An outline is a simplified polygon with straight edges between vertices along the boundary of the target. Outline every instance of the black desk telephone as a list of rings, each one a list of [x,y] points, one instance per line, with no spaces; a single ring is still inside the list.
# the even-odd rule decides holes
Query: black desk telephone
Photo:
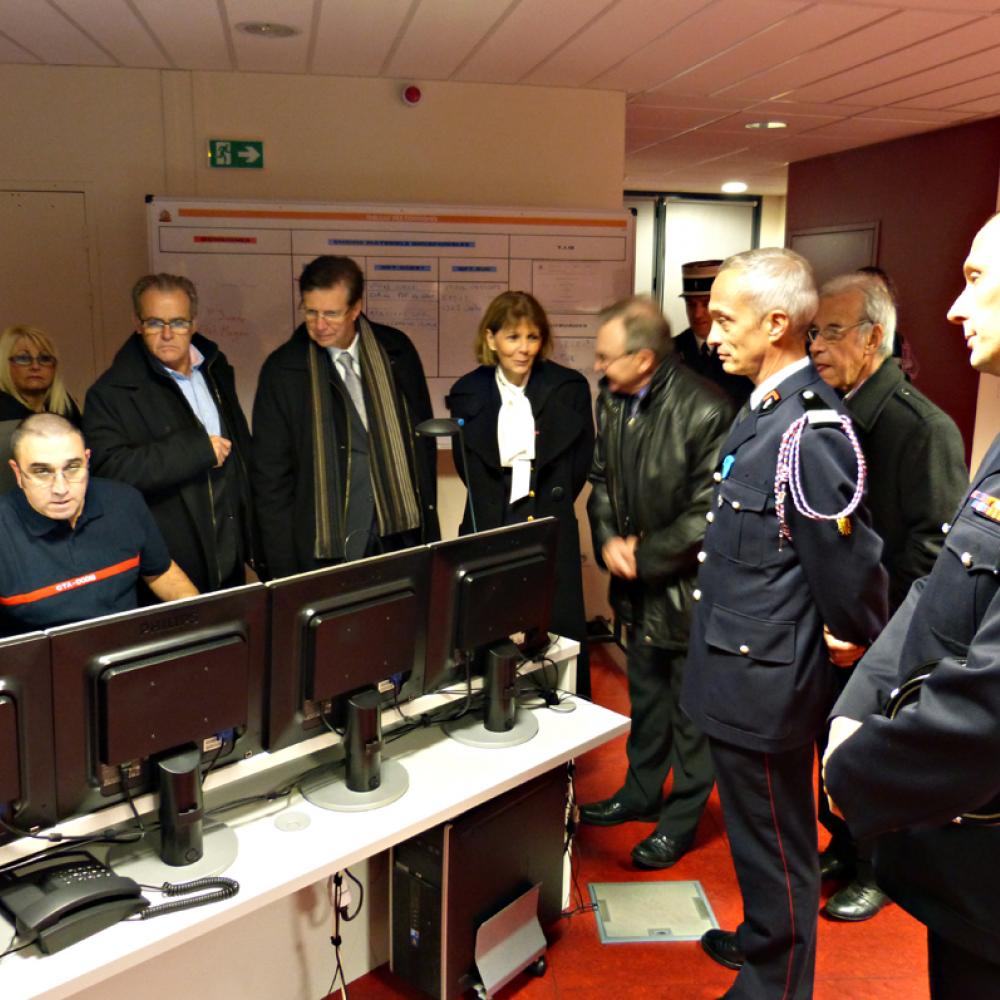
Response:
[[[34,941],[44,954],[54,953],[126,918],[150,905],[142,896],[140,886],[130,878],[119,876],[88,852],[79,851],[44,858],[0,873],[0,910],[13,921],[19,937],[25,942]]]

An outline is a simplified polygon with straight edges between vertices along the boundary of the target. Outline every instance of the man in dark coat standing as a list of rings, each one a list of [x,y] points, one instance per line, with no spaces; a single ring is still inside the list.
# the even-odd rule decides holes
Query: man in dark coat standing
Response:
[[[696,604],[681,707],[708,736],[734,865],[743,896],[744,918],[736,932],[714,929],[702,936],[702,948],[719,963],[740,971],[726,998],[805,1000],[812,996],[820,886],[813,779],[814,745],[836,695],[836,679],[824,639],[824,625],[838,638],[861,646],[875,639],[886,619],[886,575],[880,561],[881,545],[863,506],[864,459],[839,399],[819,377],[806,355],[806,330],[816,310],[817,298],[809,263],[790,250],[768,248],[739,254],[725,261],[711,291],[712,341],[728,372],[748,375],[755,387],[747,408],[723,444],[695,594]]]
[[[833,711],[824,778],[833,804],[841,810],[856,838],[875,837],[875,871],[880,884],[894,900],[928,927],[928,958],[931,995],[934,1000],[959,1000],[1000,996],[1000,928],[996,907],[1000,894],[1000,827],[953,821],[970,812],[1000,814],[1000,804],[988,802],[1000,793],[1000,434],[987,450],[951,526],[946,526],[944,546],[929,576],[917,582],[878,640],[861,661]],[[995,216],[977,233],[964,266],[966,287],[949,311],[948,320],[962,327],[972,366],[984,376],[1000,376],[1000,217]],[[917,699],[889,720],[881,713],[891,691],[914,675],[930,670]]]
[[[661,869],[673,865],[691,848],[714,778],[705,737],[680,710],[679,701],[697,555],[704,533],[720,444],[730,424],[733,409],[723,393],[685,368],[672,355],[669,325],[652,300],[637,298],[622,301],[602,313],[595,346],[595,369],[603,376],[597,408],[598,436],[590,479],[593,488],[588,504],[594,552],[611,576],[609,599],[619,619],[627,628],[631,729],[626,746],[628,767],[623,786],[608,799],[581,806],[581,821],[597,825],[612,825],[636,819],[656,822],[656,831],[635,845],[631,856],[639,867]],[[673,777],[671,793],[664,802],[663,786],[669,772]]]
[[[712,323],[708,306],[712,284],[722,263],[719,259],[688,262],[682,265],[682,291],[681,296],[684,300],[689,326],[674,338],[674,351],[694,372],[711,381],[730,396],[735,408],[739,408],[750,395],[754,384],[743,375],[732,375],[726,372],[715,348],[707,342]]]
[[[896,314],[894,302],[884,281],[873,274],[854,272],[833,279],[822,286],[818,313],[809,331],[813,364],[826,383],[842,394],[867,461],[869,476],[867,502],[874,528],[883,541],[882,561],[889,575],[889,612],[894,613],[915,581],[929,572],[944,542],[941,525],[951,517],[968,485],[962,436],[953,420],[906,380],[893,355]],[[871,844],[855,844],[844,822],[830,813],[824,796],[820,796],[819,817],[833,837],[820,859],[823,878],[847,879],[847,883],[830,897],[823,911],[837,919],[860,921],[874,916],[888,900],[877,885],[871,865]],[[842,688],[852,674],[847,660],[838,675]],[[821,756],[826,746],[825,731],[818,744]]]
[[[131,292],[137,329],[119,350],[110,367],[86,393],[84,431],[92,453],[92,473],[131,484],[143,494],[173,558],[202,593],[238,585],[246,582],[245,562],[256,562],[248,469],[250,448],[250,433],[237,398],[233,370],[217,345],[197,332],[197,292],[193,283],[184,276],[159,274],[142,277]]]
[[[269,355],[261,370],[254,404],[253,487],[269,575],[281,577],[439,538],[436,504],[436,447],[433,438],[416,438],[414,427],[432,416],[430,398],[418,353],[403,331],[369,321],[362,311],[364,280],[360,267],[349,257],[321,256],[305,266],[299,280],[303,321],[288,341]]]

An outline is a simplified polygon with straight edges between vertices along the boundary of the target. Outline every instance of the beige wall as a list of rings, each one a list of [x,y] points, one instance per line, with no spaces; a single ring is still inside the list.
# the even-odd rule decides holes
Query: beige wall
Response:
[[[405,106],[393,81],[281,75],[1,66],[0,186],[81,190],[87,195],[94,279],[96,353],[100,364],[108,361],[130,327],[128,289],[147,264],[143,198],[145,194],[336,201],[421,202],[612,209],[620,207],[624,161],[624,96],[616,93],[548,88],[438,83],[426,84],[420,106]],[[253,138],[265,140],[265,170],[210,170],[205,149],[209,138]],[[67,350],[82,330],[54,330]],[[0,322],[29,319],[1,315]]]

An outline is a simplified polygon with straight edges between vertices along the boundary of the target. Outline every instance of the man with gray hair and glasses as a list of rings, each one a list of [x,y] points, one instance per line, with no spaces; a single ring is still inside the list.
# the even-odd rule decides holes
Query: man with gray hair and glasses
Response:
[[[968,485],[962,436],[953,420],[907,381],[892,354],[896,322],[896,307],[884,282],[874,275],[857,272],[834,277],[821,288],[818,313],[808,331],[812,361],[823,380],[842,396],[867,461],[869,476],[867,503],[875,530],[883,542],[882,562],[889,574],[889,611],[894,614],[914,582],[929,573],[944,543],[944,525],[952,516]],[[823,911],[836,919],[859,921],[875,916],[889,899],[877,886],[872,869],[870,844],[854,843],[844,821],[830,812],[825,796],[819,796],[819,818],[833,837],[820,858],[822,878],[848,882],[829,899]],[[833,650],[841,690],[847,684],[855,661],[864,650],[846,647]],[[821,756],[826,746],[826,733],[820,739]]]
[[[862,646],[874,641],[886,619],[886,575],[880,561],[881,546],[862,503],[865,483],[864,459],[849,419],[835,393],[820,378],[806,353],[806,332],[818,305],[810,264],[790,250],[770,248],[741,253],[725,261],[711,289],[709,344],[716,347],[727,373],[747,375],[755,385],[748,406],[723,442],[694,597],[696,601],[681,706],[709,739],[731,851],[743,898],[744,919],[735,932],[712,928],[702,936],[702,947],[716,962],[740,971],[726,998],[806,1000],[812,996],[820,888],[813,772],[816,742],[838,691],[824,636],[824,626],[839,639]]]
[[[111,366],[87,392],[83,427],[93,452],[93,467],[96,474],[131,484],[142,492],[175,560],[203,593],[246,583],[245,563],[257,563],[249,480],[250,432],[236,394],[234,371],[215,343],[198,333],[196,286],[187,277],[162,273],[145,275],[131,291],[136,329],[116,354]]]
[[[128,485],[89,477],[87,451],[81,432],[65,418],[54,414],[37,414],[24,419],[12,435],[12,469],[19,488],[0,496],[0,534],[5,539],[0,549],[0,634],[7,635],[45,628],[132,609],[137,603],[136,586],[140,576],[160,601],[195,595],[198,591],[170,557],[162,537],[140,494]]]

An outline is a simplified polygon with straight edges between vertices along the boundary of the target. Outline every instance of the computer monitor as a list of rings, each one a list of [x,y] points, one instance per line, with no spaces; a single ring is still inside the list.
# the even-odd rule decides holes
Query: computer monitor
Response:
[[[434,690],[463,678],[468,670],[484,673],[487,703],[482,726],[475,718],[448,727],[450,734],[478,746],[510,745],[531,738],[538,724],[526,713],[516,711],[515,672],[522,657],[509,638],[520,632],[526,636],[546,636],[551,616],[558,524],[555,518],[545,518],[432,544],[431,598],[425,690]]]
[[[19,832],[50,826],[57,820],[52,720],[52,701],[49,641],[45,634],[38,632],[0,641],[0,817],[5,825],[0,825],[0,844],[17,837]]]
[[[346,782],[328,776],[303,788],[311,802],[329,808],[351,810],[374,808],[402,795],[409,783],[404,768],[391,760],[381,767],[381,708],[423,693],[430,558],[427,547],[418,547],[269,582],[271,613],[271,676],[267,746],[271,751],[335,729],[344,731]]]
[[[160,828],[135,849],[118,851],[117,861],[127,863],[134,878],[139,855],[154,850],[164,865],[188,879],[224,871],[235,857],[235,835],[222,824],[203,824],[202,771],[248,757],[262,750],[262,724],[267,657],[267,592],[262,584],[251,585],[57,628],[50,631],[54,701],[57,800],[60,819],[87,812],[148,792],[158,792]],[[165,880],[155,865],[137,881]]]

